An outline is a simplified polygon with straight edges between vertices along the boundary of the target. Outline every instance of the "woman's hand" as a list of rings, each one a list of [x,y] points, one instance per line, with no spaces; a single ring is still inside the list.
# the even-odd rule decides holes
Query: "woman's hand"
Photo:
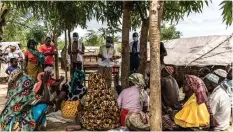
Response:
[[[43,83],[47,84],[49,80],[50,76],[51,73],[49,72],[45,72],[43,78]]]

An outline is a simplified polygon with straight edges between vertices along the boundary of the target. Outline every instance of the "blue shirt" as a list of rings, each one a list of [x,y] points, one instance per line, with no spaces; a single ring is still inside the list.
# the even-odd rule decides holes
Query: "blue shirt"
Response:
[[[19,66],[16,67],[10,66],[6,69],[10,72],[12,72],[17,69],[21,69],[20,68]]]

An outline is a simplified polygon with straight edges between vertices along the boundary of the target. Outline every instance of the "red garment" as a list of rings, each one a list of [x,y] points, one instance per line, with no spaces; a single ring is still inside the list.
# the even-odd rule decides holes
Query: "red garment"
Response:
[[[42,47],[39,48],[39,52],[43,53],[47,53],[56,52],[57,51],[55,46],[53,45],[48,46],[44,44],[40,46]],[[53,65],[54,61],[54,59],[52,55],[47,56],[45,57],[45,61],[44,64]]]
[[[129,110],[122,108],[120,116],[120,122],[121,126],[126,126],[125,121],[126,121],[126,117],[128,114]]]
[[[28,59],[28,61],[35,63],[37,63],[37,57],[28,50],[27,49],[24,53],[25,57],[29,58]]]
[[[44,75],[44,72],[40,72],[42,73],[39,73],[37,77],[38,83],[36,83],[34,90],[36,93],[38,92],[42,84],[41,76]],[[54,79],[50,78],[48,81],[47,85],[48,87],[52,85],[52,84],[56,82]]]

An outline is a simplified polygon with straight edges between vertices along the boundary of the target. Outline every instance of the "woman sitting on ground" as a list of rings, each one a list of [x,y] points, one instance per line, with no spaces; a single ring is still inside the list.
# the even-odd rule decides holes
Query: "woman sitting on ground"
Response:
[[[64,80],[64,76],[61,76],[60,79],[55,79],[51,78],[53,77],[53,68],[51,67],[46,67],[45,70],[45,72],[42,72],[38,74],[37,78],[38,82],[35,85],[34,91],[36,91],[37,92],[40,88],[43,83],[42,82],[44,74],[47,73],[48,75],[48,79],[47,86],[49,89],[50,101],[48,102],[46,102],[52,106],[56,105],[56,100],[55,102],[56,97],[60,94],[60,85],[63,80]]]
[[[68,83],[63,85],[61,91],[59,95],[59,98],[56,104],[56,109],[55,111],[59,110],[60,108],[61,110],[61,103],[65,100],[71,100],[75,101],[76,100],[80,100],[83,96],[84,95],[86,94],[87,90],[87,89],[83,84],[85,81],[85,72],[78,70],[75,73],[74,71],[74,75],[71,82]]]
[[[42,85],[40,89],[37,92],[33,91],[33,87],[35,82],[33,78],[27,75],[23,74],[23,71],[17,69],[10,74],[9,80],[9,84],[11,89],[9,89],[9,98],[3,109],[2,113],[0,114],[0,118],[1,130],[4,131],[10,131],[14,130],[14,131],[18,130],[25,131],[32,131],[38,128],[39,125],[45,125],[43,121],[41,124],[42,120],[40,120],[41,115],[36,114],[38,113],[43,113],[43,111],[46,111],[46,107],[43,106],[45,105],[40,105],[38,104],[41,100],[45,101],[49,100],[49,93],[47,88],[46,85]],[[43,79],[43,84],[47,83],[48,80],[47,75],[47,73]]]
[[[117,100],[118,104],[119,105],[121,109],[120,122],[122,126],[126,126],[126,124],[128,128],[132,130],[149,130],[149,126],[148,121],[150,121],[146,119],[146,115],[142,112],[144,107],[146,109],[143,111],[147,111],[147,106],[145,107],[142,106],[144,105],[146,100],[144,102],[143,97],[143,93],[145,85],[144,79],[142,74],[136,73],[134,73],[129,76],[129,85],[130,87],[123,90],[119,96]],[[145,117],[143,118],[140,117]],[[141,119],[139,120],[136,119]]]
[[[212,113],[209,106],[207,102],[208,101],[207,94],[207,90],[205,85],[203,81],[199,78],[193,75],[186,75],[185,77],[186,79],[183,90],[185,94],[185,103],[183,106],[182,110],[181,110],[175,115],[174,120],[176,124],[183,128],[190,130],[195,130],[201,128],[208,128],[208,127],[213,125],[215,121],[212,115]]]

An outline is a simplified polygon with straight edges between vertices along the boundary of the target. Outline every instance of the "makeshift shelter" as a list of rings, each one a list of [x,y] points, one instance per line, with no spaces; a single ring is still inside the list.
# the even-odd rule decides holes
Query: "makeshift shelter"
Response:
[[[203,67],[208,67],[212,71],[219,68],[225,68],[225,66],[232,62],[233,57],[232,54],[232,45],[233,41],[232,39],[232,35],[215,35],[213,36],[206,36],[187,38],[182,38],[164,41],[163,40],[168,55],[164,58],[165,64],[174,66],[175,70],[175,74],[174,75],[178,82],[182,85],[183,75],[186,74],[192,74],[197,75],[199,70]]]
[[[209,66],[213,65],[217,66],[225,66],[231,62],[232,62],[232,35],[228,36],[207,36],[201,37],[185,38],[177,39],[166,41],[164,41],[164,43],[168,53],[168,56],[164,59],[166,64],[169,64],[177,66],[201,66],[199,67],[205,66]]]

